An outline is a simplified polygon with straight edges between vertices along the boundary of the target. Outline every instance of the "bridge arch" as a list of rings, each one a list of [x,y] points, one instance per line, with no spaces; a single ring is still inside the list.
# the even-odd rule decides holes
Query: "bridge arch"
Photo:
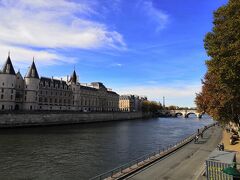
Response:
[[[188,112],[186,115],[186,117],[189,117],[189,115],[196,115],[194,116],[198,117],[198,114],[194,112]]]
[[[176,117],[181,116],[183,116],[183,113],[181,112],[176,112],[174,116]]]
[[[172,116],[176,117],[181,116],[187,118],[192,114],[194,114],[196,117],[201,118],[203,114],[204,113],[199,113],[197,110],[193,109],[184,109],[182,110],[170,110],[170,112],[172,115]]]

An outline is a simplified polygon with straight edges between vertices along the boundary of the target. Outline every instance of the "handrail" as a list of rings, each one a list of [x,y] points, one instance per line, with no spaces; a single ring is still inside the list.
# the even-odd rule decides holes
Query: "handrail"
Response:
[[[117,167],[106,172],[98,175],[94,177],[89,179],[90,180],[101,180],[103,179],[112,177],[112,179],[114,175],[124,173],[123,171],[129,169],[135,165],[137,166],[142,162],[148,161],[152,160],[150,159],[157,156],[155,155],[158,155],[160,159],[161,155],[163,155],[162,157],[169,154],[175,150],[181,147],[190,142],[194,139],[196,135],[200,135],[200,133],[196,133],[196,132],[192,134],[181,140],[175,144],[169,145],[164,149],[164,148],[158,150],[148,154],[142,156],[129,162]],[[211,127],[216,125],[218,123],[214,123],[200,129],[201,132]]]

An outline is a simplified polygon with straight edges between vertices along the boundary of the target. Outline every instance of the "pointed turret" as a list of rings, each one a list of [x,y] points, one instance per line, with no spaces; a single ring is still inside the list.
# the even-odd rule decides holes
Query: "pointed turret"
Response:
[[[39,79],[39,76],[35,65],[34,58],[31,66],[32,67],[30,67],[28,72],[26,76],[24,77],[29,78],[35,78]]]
[[[22,75],[21,74],[19,69],[18,72],[16,74],[17,79],[23,79]]]
[[[77,76],[75,70],[74,70],[72,75],[70,79],[70,82],[72,82],[76,84],[77,82]]]
[[[8,74],[15,75],[16,74],[11,61],[10,57],[10,53],[9,52],[8,57],[5,64],[4,65],[1,72],[3,74]]]

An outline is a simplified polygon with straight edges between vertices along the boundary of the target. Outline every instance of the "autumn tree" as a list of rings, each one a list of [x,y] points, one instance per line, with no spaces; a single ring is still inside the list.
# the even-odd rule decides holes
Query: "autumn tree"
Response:
[[[209,58],[206,62],[207,68],[207,72],[202,83],[203,83],[202,90],[196,97],[195,101],[197,105],[199,111],[203,111],[209,114],[216,120],[226,123],[232,121],[239,124],[240,112],[240,0],[230,0],[227,4],[221,7],[216,11],[214,13],[214,19],[212,32],[210,32],[205,36],[204,45]]]

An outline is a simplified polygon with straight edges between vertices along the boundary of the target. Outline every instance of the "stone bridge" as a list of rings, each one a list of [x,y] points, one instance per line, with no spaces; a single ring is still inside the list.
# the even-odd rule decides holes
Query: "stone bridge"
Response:
[[[203,114],[204,113],[199,113],[197,110],[193,109],[185,109],[181,110],[169,110],[169,112],[172,116],[176,117],[179,116],[183,116],[184,118],[188,118],[189,116],[189,115],[193,114],[197,116],[199,118],[201,118]]]

